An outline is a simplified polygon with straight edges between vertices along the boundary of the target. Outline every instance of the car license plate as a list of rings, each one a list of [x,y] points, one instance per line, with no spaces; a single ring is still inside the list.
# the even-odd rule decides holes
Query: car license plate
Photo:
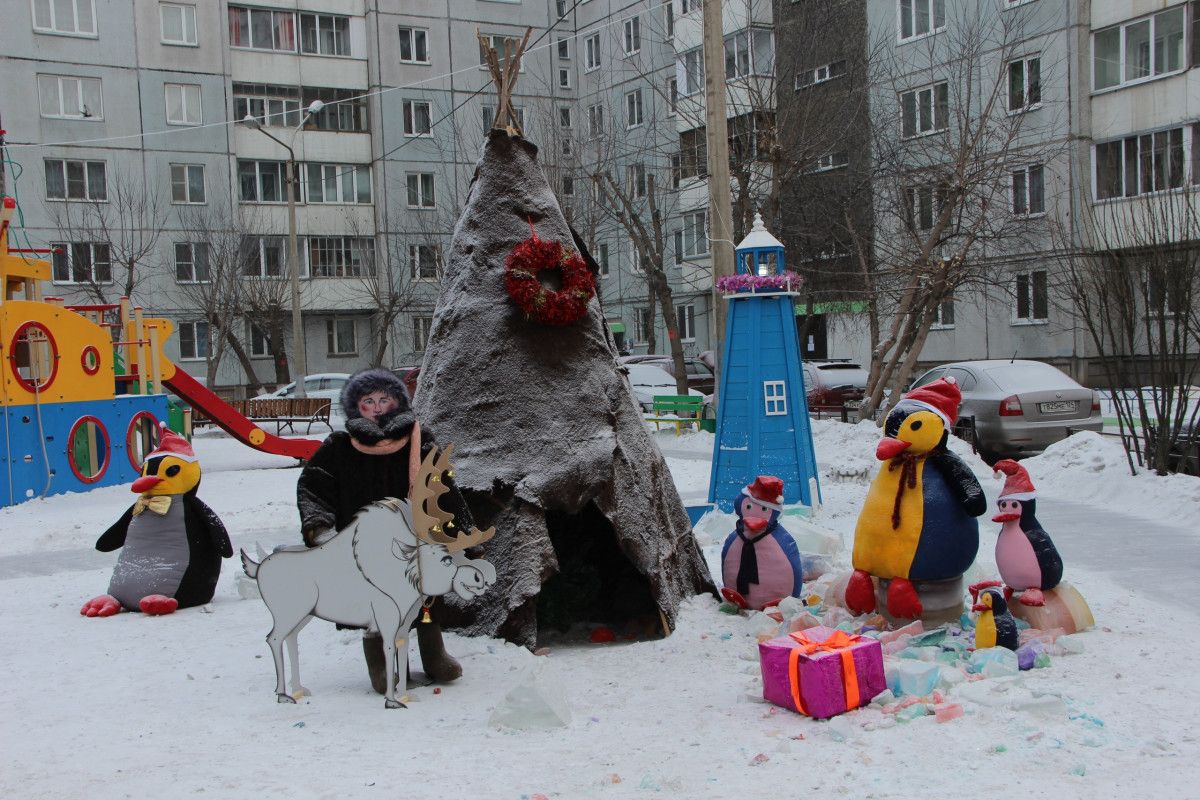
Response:
[[[1039,408],[1042,413],[1055,413],[1074,412],[1077,407],[1077,401],[1057,401],[1055,402],[1045,402],[1039,404]]]
[[[843,403],[843,406],[848,409],[857,409],[861,407],[862,403],[861,398],[856,400],[848,400]]]

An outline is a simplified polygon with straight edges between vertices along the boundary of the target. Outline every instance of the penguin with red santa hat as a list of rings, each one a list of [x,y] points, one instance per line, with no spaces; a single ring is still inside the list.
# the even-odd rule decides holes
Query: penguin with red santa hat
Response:
[[[1006,586],[1006,596],[1020,591],[1020,603],[1030,606],[1042,606],[1045,602],[1043,592],[1055,588],[1063,577],[1063,562],[1053,542],[1036,517],[1036,492],[1026,467],[1006,458],[993,465],[996,473],[1006,475],[1005,483],[998,500],[998,512],[992,520],[1002,524],[995,550],[997,567]]]
[[[784,500],[784,483],[776,476],[758,476],[754,482],[744,488],[733,504],[738,517],[735,529],[725,541],[721,556],[723,584],[722,595],[740,608],[759,610],[778,603],[783,598],[789,596],[799,597],[802,589],[802,564],[797,546],[791,534],[778,523]]]
[[[96,541],[96,549],[104,553],[122,548],[106,594],[87,601],[79,612],[85,616],[110,616],[124,609],[153,615],[170,614],[177,609],[206,604],[213,598],[222,560],[232,556],[231,544],[222,521],[196,495],[201,475],[200,465],[188,441],[161,424],[158,447],[145,458],[141,475],[130,487],[140,498]]]

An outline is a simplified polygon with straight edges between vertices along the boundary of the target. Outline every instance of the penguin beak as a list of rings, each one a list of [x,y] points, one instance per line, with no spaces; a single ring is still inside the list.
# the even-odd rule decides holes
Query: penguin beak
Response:
[[[1020,519],[1020,514],[1013,512],[1004,512],[996,514],[992,519],[992,521],[1001,523],[1018,520]]]
[[[912,445],[911,443],[890,437],[881,440],[877,445],[876,456],[879,461],[887,461],[897,456]]]
[[[990,610],[990,606],[988,606],[982,603],[977,603],[973,605],[971,611],[979,611]]]
[[[131,491],[138,494],[142,494],[160,483],[163,479],[156,475],[142,476],[135,480],[131,487]]]

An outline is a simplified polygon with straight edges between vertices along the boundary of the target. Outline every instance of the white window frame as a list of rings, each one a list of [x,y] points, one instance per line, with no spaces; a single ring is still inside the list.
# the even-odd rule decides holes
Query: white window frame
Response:
[[[1108,141],[1095,143],[1092,148],[1092,163],[1093,194],[1096,202],[1110,202],[1133,197],[1183,190],[1191,186],[1195,177],[1192,171],[1194,140],[1194,129],[1191,124],[1135,134]],[[1170,134],[1177,130],[1181,132],[1181,156],[1179,165],[1182,170],[1178,186],[1170,186],[1170,176],[1165,187],[1153,187],[1146,191],[1142,190],[1143,177],[1141,173],[1143,147],[1147,138],[1151,139],[1151,153],[1153,153],[1153,138],[1160,135],[1167,136],[1167,154],[1163,168],[1164,174],[1170,170]],[[1100,148],[1117,144],[1122,158],[1117,171],[1121,178],[1121,193],[1111,197],[1100,197],[1100,161],[1098,154]],[[1137,157],[1133,166],[1137,183],[1136,191],[1130,192],[1125,183],[1131,168],[1127,161],[1130,142],[1134,142],[1137,150]],[[1155,175],[1152,168],[1151,179]]]
[[[562,89],[568,89],[572,88],[571,75],[571,71],[569,67],[560,67],[557,69],[558,77],[558,87]]]
[[[243,238],[240,245],[238,271],[239,277],[243,279],[260,280],[279,280],[288,277],[287,250],[286,237],[277,235],[263,236],[250,235]],[[278,250],[278,271],[275,275],[268,272],[267,248]],[[255,274],[249,274],[246,270],[252,249],[254,254],[257,267]]]
[[[302,165],[301,175],[305,190],[303,195],[306,203],[330,205],[371,205],[373,200],[372,176],[370,166],[363,164],[339,164],[308,162]],[[365,180],[367,199],[363,200],[358,199]],[[314,189],[314,169],[319,172],[319,181]],[[332,179],[333,185],[332,198],[326,190]],[[348,189],[352,194],[347,196]]]
[[[916,87],[900,93],[900,122],[902,139],[909,140],[945,132],[949,127],[949,93],[947,80]],[[905,133],[905,124],[907,113],[905,97],[913,96],[913,134]],[[939,128],[939,103],[937,98],[939,87],[945,87],[946,101],[944,108],[944,115]],[[922,119],[923,105],[928,96],[928,116],[931,127],[922,129]]]
[[[374,276],[375,242],[371,236],[311,235],[305,239],[303,246],[304,250],[302,258],[305,263],[307,277],[315,279],[360,278]],[[322,260],[334,262],[318,265],[318,260],[314,257],[313,244],[318,245]]]
[[[203,124],[203,111],[202,90],[200,84],[165,83],[164,88],[165,117],[167,125],[180,126],[197,126]],[[171,119],[171,98],[173,91],[178,91],[179,108],[184,116],[175,119]],[[193,104],[195,113],[193,117]]]
[[[814,68],[798,71],[794,79],[794,88],[798,91],[835,80],[847,75],[847,59],[840,60],[821,65]]]
[[[694,342],[696,338],[695,321],[695,305],[691,303],[676,305],[677,325],[677,332],[682,342]]]
[[[180,321],[178,328],[179,352],[181,361],[206,361],[211,351],[211,330],[208,322],[200,320]],[[191,354],[185,352],[184,341],[191,341]],[[185,328],[190,331],[190,335],[185,338],[184,333]],[[203,327],[203,336],[200,336],[201,326]],[[204,348],[199,348],[202,343]]]
[[[600,68],[601,64],[600,33],[595,33],[584,39],[585,51],[585,72],[591,72]]]
[[[702,7],[702,0],[680,0],[681,15],[685,15]]]
[[[295,35],[298,52],[307,56],[353,58],[353,38],[350,32],[350,17],[342,14],[320,13],[309,11],[296,11]],[[314,48],[306,48],[304,33],[306,21],[312,18],[315,32]],[[327,21],[331,24],[329,30],[322,30],[322,23]],[[326,33],[332,33],[332,42],[326,40]],[[345,26],[338,31],[338,22]],[[326,52],[327,45],[331,45],[331,50]]]
[[[561,129],[571,129],[573,126],[573,106],[559,106],[559,123],[558,127]]]
[[[231,4],[228,7],[228,12],[233,15],[245,14],[246,18],[247,42],[240,44],[233,44],[232,29],[227,32],[230,39],[230,48],[235,49],[247,49],[271,52],[284,52],[295,53],[299,51],[300,43],[300,31],[296,11],[281,9],[268,9]],[[254,46],[253,41],[253,32],[254,28],[251,19],[254,13],[270,15],[270,26],[272,33],[270,46]],[[292,46],[288,47],[277,46],[275,35],[277,26],[275,21],[276,17],[281,19],[290,18]],[[232,21],[227,19],[225,24],[229,26]]]
[[[31,16],[34,32],[45,34],[86,38],[98,38],[96,22],[95,0],[72,0],[72,18],[68,29],[66,21],[57,19],[57,3],[53,0],[31,0]],[[90,9],[91,30],[80,28],[80,8]],[[50,21],[48,25],[39,23],[39,18]]]
[[[644,343],[648,342],[650,333],[654,330],[654,313],[652,308],[638,307],[634,309],[634,329],[635,343]]]
[[[408,247],[409,269],[410,279],[417,281],[436,281],[440,278],[441,248],[440,244],[418,243],[410,243]],[[432,274],[426,274],[425,270],[427,258],[432,258]]]
[[[599,267],[599,274],[602,276],[608,276],[610,273],[609,246],[607,242],[600,242],[596,244],[597,251],[596,256],[596,260]]]
[[[429,40],[428,29],[408,26],[399,26],[399,34],[401,45],[399,60],[402,63],[411,64],[430,65],[431,61],[428,44]],[[410,58],[403,58],[403,41],[407,38],[409,46]],[[424,59],[419,57],[422,48],[424,52]],[[421,41],[420,47],[417,42]]]
[[[844,151],[837,151],[822,155],[815,160],[812,167],[808,171],[812,173],[818,173],[827,172],[848,167],[848,152]]]
[[[413,316],[413,352],[423,352],[427,349],[431,332],[433,319],[432,316]]]
[[[496,51],[497,59],[502,71],[506,68],[504,40],[512,40],[514,53],[520,40],[515,35],[497,33],[482,34],[487,40],[489,45]],[[480,45],[480,60],[479,69],[488,69],[482,42]],[[525,73],[525,60],[523,57],[518,72]],[[491,0],[495,2],[507,2],[510,0]]]
[[[675,23],[674,4],[675,0],[663,0],[662,4],[662,8],[664,15],[664,31],[663,38],[664,42],[669,42],[673,40]]]
[[[287,182],[286,162],[278,161],[254,159],[239,159],[237,165],[238,194],[239,202],[244,203],[260,203],[267,204],[286,203],[289,189]],[[279,199],[264,200],[262,177],[264,173],[263,165],[272,165],[278,167]],[[244,164],[253,164],[255,179],[255,199],[247,199],[242,196],[242,168]]]
[[[260,327],[256,325],[251,321],[247,320],[246,340],[248,344],[248,353],[250,358],[265,358],[271,356],[271,344],[269,335]]]
[[[774,381],[763,381],[764,411],[764,416],[784,416],[788,414],[787,405],[786,382],[779,380]]]
[[[626,189],[631,199],[638,199],[646,197],[648,193],[648,171],[645,163],[639,162],[630,164],[626,166]]]
[[[96,77],[49,74],[37,74],[40,117],[57,119],[84,120],[92,122],[103,121],[103,89],[101,79]],[[85,102],[85,85],[94,85],[95,89],[94,96],[99,102],[99,110],[90,109]],[[64,100],[69,91],[74,93],[79,113],[67,113],[67,107]],[[45,108],[48,91],[53,93],[49,99],[56,100],[57,113],[47,113]]]
[[[436,207],[436,181],[434,173],[420,172],[406,172],[406,202],[408,208],[413,209],[429,210]],[[411,203],[414,187],[416,191],[417,205]],[[428,197],[426,197],[426,189],[428,189]]]
[[[930,326],[930,330],[953,330],[956,326],[955,319],[956,315],[955,302],[955,297],[952,291],[942,302],[937,305],[934,319]],[[946,311],[949,307],[949,322],[946,322]]]
[[[341,357],[358,355],[357,317],[335,316],[326,319],[326,355],[330,357]],[[341,326],[349,323],[350,340],[351,350],[343,349],[343,330]]]
[[[679,94],[678,89],[678,81],[676,77],[671,77],[667,79],[665,86],[665,91],[667,103],[667,109],[666,116],[673,117],[677,115]]]
[[[1188,13],[1188,3],[1180,3],[1160,10],[1155,13],[1128,20],[1117,25],[1109,26],[1092,33],[1091,86],[1094,93],[1111,91],[1177,74],[1189,69],[1189,30],[1192,26]],[[1175,12],[1180,9],[1183,14],[1183,24],[1180,42],[1179,67],[1171,70],[1156,71],[1155,66],[1157,51],[1160,38],[1157,34],[1158,18]],[[1149,74],[1137,78],[1127,79],[1127,55],[1128,47],[1127,36],[1129,29],[1149,21]],[[1103,87],[1097,86],[1097,38],[1118,30],[1118,83]]]
[[[681,214],[682,227],[678,233],[681,246],[679,252],[683,259],[707,256],[711,252],[707,234],[707,210],[701,209]]]
[[[1032,218],[1044,216],[1046,212],[1045,166],[1041,164],[1033,164],[1010,170],[1011,190],[1011,208],[1013,215],[1025,218]],[[1040,209],[1034,210],[1034,196],[1032,192],[1033,184],[1032,178],[1035,171],[1040,175],[1041,185]]]
[[[570,53],[571,37],[567,36],[562,36],[556,38],[556,47],[557,57],[559,61],[570,61],[571,57]]]
[[[676,56],[676,73],[677,85],[683,87],[678,96],[691,97],[704,91],[705,77],[705,67],[702,48],[693,48]]]
[[[112,266],[111,245],[106,242],[52,242],[50,248],[57,251],[51,257],[52,268],[51,275],[52,283],[58,285],[84,285],[97,284],[108,285],[114,283]],[[87,248],[89,279],[80,281],[75,279],[77,248]],[[96,263],[108,264],[108,279],[97,279]],[[66,279],[57,277],[60,262],[66,269]],[[105,259],[97,261],[97,248],[104,248]]]
[[[62,176],[63,197],[54,197],[50,195],[49,179],[47,179],[46,200],[53,202],[108,202],[107,193],[107,170],[105,161],[59,158],[46,158],[44,162],[44,169],[48,170],[50,163],[59,164]],[[84,195],[80,197],[70,197],[70,188],[69,173],[71,164],[80,165],[82,172]],[[103,196],[93,196],[94,192],[92,169],[98,166],[104,174],[103,181]]]
[[[626,126],[628,130],[640,127],[644,124],[645,120],[643,98],[643,94],[641,88],[625,93]]]
[[[623,36],[622,40],[624,55],[629,56],[635,55],[641,51],[641,41],[640,18],[639,14],[626,18],[623,22]]]
[[[604,133],[604,108],[603,104],[596,104],[588,107],[588,139],[595,139],[600,138]]]
[[[205,164],[171,163],[169,167],[170,171],[172,198],[172,204],[182,204],[199,205],[206,204],[207,190],[206,183]],[[192,170],[200,170],[200,199],[193,198],[192,185]],[[182,199],[176,196],[176,186],[182,187]]]
[[[175,283],[180,284],[206,284],[211,283],[211,252],[206,242],[176,241],[173,244],[173,261],[175,269]],[[205,264],[205,275],[203,279],[199,278],[196,267],[198,252],[204,253],[203,260]],[[180,278],[180,267],[185,264],[189,266],[190,277]],[[180,259],[181,248],[186,249],[186,259]]]
[[[1006,65],[1007,88],[1006,93],[1006,106],[1009,113],[1014,114],[1023,113],[1039,109],[1042,105],[1042,88],[1040,54],[1011,60]],[[1020,66],[1022,74],[1021,79],[1022,83],[1021,92],[1022,104],[1014,107],[1012,92],[1014,68]],[[1036,84],[1037,90],[1037,101],[1030,102],[1031,85],[1030,76],[1032,63],[1037,65],[1038,80]]]
[[[1049,294],[1048,271],[1043,269],[1023,271],[1015,273],[1013,281],[1014,295],[1011,324],[1016,325],[1032,325],[1047,324],[1049,320]],[[1042,302],[1046,316],[1036,316],[1037,310],[1036,306],[1038,281],[1037,276],[1041,274]],[[1020,306],[1023,301],[1026,306],[1027,316],[1020,316]]]
[[[165,45],[176,46],[187,46],[194,47],[198,46],[198,41],[196,23],[196,5],[187,4],[162,2],[159,4],[160,16],[160,42]],[[168,38],[166,27],[166,14],[168,10],[178,11],[180,18],[180,26],[183,38],[177,39]]]
[[[403,101],[402,108],[402,124],[404,136],[412,138],[431,138],[433,122],[432,115],[432,102],[428,100],[414,100],[408,99]],[[417,112],[418,106],[424,106],[426,114],[427,125],[424,130],[418,130],[417,119]]]
[[[949,4],[946,0],[897,0],[897,38],[899,42],[910,42],[934,35],[946,29],[946,9]],[[930,29],[923,31],[917,31],[918,15],[923,8]],[[910,26],[910,32],[906,37],[904,33],[905,21]],[[938,22],[937,13],[940,7],[941,15],[940,26]]]

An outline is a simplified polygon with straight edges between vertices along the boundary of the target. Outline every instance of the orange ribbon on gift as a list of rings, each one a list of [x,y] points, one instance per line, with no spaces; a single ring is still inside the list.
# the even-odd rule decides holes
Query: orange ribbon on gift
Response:
[[[792,698],[795,706],[801,713],[811,716],[804,706],[801,695],[799,661],[800,655],[812,655],[819,652],[839,652],[842,664],[842,674],[847,711],[858,707],[860,699],[856,667],[854,661],[852,648],[862,637],[836,629],[830,636],[820,641],[813,639],[804,631],[795,632],[789,635],[797,644],[789,653],[789,679]]]

